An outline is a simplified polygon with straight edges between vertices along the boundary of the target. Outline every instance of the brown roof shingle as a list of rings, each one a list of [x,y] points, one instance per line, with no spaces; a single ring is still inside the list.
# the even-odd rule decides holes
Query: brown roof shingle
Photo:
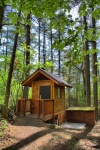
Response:
[[[59,77],[47,72],[46,70],[40,69],[47,74],[60,83],[70,87],[72,87],[72,86]]]
[[[40,72],[42,75],[42,73],[49,78],[49,79],[54,81],[55,83],[60,84],[63,86],[66,86],[71,88],[72,86],[66,82],[62,79],[57,76],[54,75],[50,73],[43,69],[37,69],[36,71],[25,80],[22,82],[22,85],[25,86],[30,86],[30,85],[33,80],[32,80],[36,74]]]

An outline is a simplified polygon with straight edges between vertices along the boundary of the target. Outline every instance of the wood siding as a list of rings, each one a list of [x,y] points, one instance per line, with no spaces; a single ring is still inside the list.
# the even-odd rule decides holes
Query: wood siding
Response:
[[[40,98],[40,86],[51,86],[51,99],[53,99],[53,82],[49,80],[40,80],[38,81],[33,81],[32,86],[32,99],[35,100],[39,100]]]
[[[58,113],[66,110],[66,106],[65,103],[66,105],[65,100],[65,87],[56,85],[55,83],[54,85],[54,114],[57,114]],[[61,96],[62,97],[58,98],[58,88],[62,89],[61,90]]]
[[[84,111],[80,110],[68,110],[66,111],[67,115],[67,121],[70,122],[84,123],[86,123],[88,125],[95,125],[95,110]]]
[[[51,113],[51,110],[54,110],[54,116],[56,116],[56,114],[59,120],[59,124],[60,124],[66,121],[66,110],[65,95],[65,87],[63,86],[58,85],[53,82],[49,80],[39,80],[37,81],[33,81],[32,86],[32,101],[34,101],[34,104],[32,104],[35,110],[32,110],[32,113],[36,113],[37,115],[37,112],[39,117],[40,115],[43,119],[44,117],[44,116],[42,117],[43,113],[41,116],[39,113],[42,111],[40,110],[44,108],[43,107],[45,108],[44,112],[45,116],[46,116],[44,120],[46,121],[47,120],[51,119],[51,116],[53,119],[53,115],[48,115],[53,113]],[[50,104],[50,102],[45,100],[46,101],[44,105],[47,105],[45,106],[43,106],[42,101],[41,99],[40,98],[40,86],[50,86],[51,88],[51,98],[49,99],[54,99],[54,104]],[[61,96],[62,97],[58,97],[58,88],[60,88],[61,94],[60,92]],[[35,101],[39,101],[38,100],[41,100],[39,103]],[[38,112],[39,110],[40,112]],[[47,115],[46,113],[47,111]]]
[[[67,121],[66,116],[66,111],[61,111],[63,112],[58,113],[58,119],[59,125],[60,125],[65,122]]]
[[[54,115],[57,116],[58,120],[58,123],[59,125],[65,122],[66,122],[66,109],[65,94],[65,87],[63,86],[61,86],[54,84]],[[59,87],[61,91],[61,96],[59,99],[58,95],[58,91]]]

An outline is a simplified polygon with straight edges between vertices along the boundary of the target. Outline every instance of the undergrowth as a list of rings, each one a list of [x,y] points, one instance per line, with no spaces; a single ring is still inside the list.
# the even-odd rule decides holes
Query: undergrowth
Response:
[[[6,120],[5,121],[4,119],[0,121],[0,137],[2,137],[4,133],[4,131],[7,127],[8,124]]]

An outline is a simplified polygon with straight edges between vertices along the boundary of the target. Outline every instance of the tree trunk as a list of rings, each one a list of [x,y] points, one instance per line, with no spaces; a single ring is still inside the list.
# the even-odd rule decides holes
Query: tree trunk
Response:
[[[4,4],[4,0],[1,0],[0,9],[0,34],[1,32],[2,26],[4,14],[5,5]]]
[[[29,75],[30,70],[29,67],[27,67],[30,63],[30,26],[28,23],[26,26],[26,64],[27,70],[25,74],[26,79]],[[26,86],[25,85],[23,92],[23,96],[24,98],[28,98],[28,94],[29,88]],[[27,21],[30,22],[30,13],[27,17]]]
[[[39,25],[38,34],[38,61],[40,64],[40,17],[38,20]]]
[[[78,106],[78,102],[79,96],[78,98],[79,94],[79,87],[80,81],[79,83],[80,77],[80,73],[77,69],[76,76],[76,81],[75,79],[76,85],[76,91],[75,96],[76,94],[75,98],[76,96],[75,106]]]
[[[60,62],[60,53],[61,53],[59,49],[58,52],[58,74],[60,77],[60,69],[61,71]],[[59,41],[60,43],[60,28],[58,32]]]
[[[10,94],[11,88],[12,75],[13,71],[15,58],[16,56],[15,57],[17,48],[18,34],[20,33],[16,33],[15,35],[13,49],[10,63],[10,68],[9,69],[7,82],[6,89],[5,97],[3,111],[2,112],[2,116],[3,118],[7,118],[8,116],[8,107]],[[19,25],[19,21],[16,26],[17,26],[17,29]]]
[[[86,98],[86,87],[85,89],[86,85],[86,80],[85,75],[85,71],[84,69],[82,73],[83,81],[83,86],[84,92],[83,90],[84,98],[85,100]],[[86,102],[85,101],[85,103],[86,103]]]
[[[72,82],[71,81],[71,75],[70,77],[71,71],[71,64],[69,64],[68,77],[68,83]],[[70,88],[68,88],[68,107],[72,106],[71,105],[70,90]]]
[[[7,36],[6,34],[7,39],[6,50],[6,57],[8,54],[8,50],[7,52],[8,46],[7,48],[8,41],[8,37],[9,39],[8,34],[8,26],[7,28]]]
[[[86,81],[86,106],[90,106],[91,103],[90,98],[90,94],[91,96],[90,91],[90,67],[89,54],[87,54],[85,58],[85,67]],[[83,17],[85,26],[84,31],[85,32],[87,32],[87,23],[86,16]],[[85,45],[85,49],[87,53],[89,49],[88,41],[86,38]]]
[[[50,35],[51,47],[51,60],[53,64],[53,55],[52,42],[52,28],[51,31]],[[53,73],[53,67],[51,67],[51,73]]]
[[[46,53],[45,46],[46,43],[45,42],[45,23],[43,23],[43,64],[45,68],[46,57]]]
[[[95,81],[93,83],[93,97],[95,109],[96,115],[96,120],[98,117],[98,95],[97,82],[97,78],[96,80],[97,76],[97,63],[96,65],[97,61],[97,52],[95,52],[92,56],[93,70],[92,69],[93,75],[93,76],[95,79]],[[96,22],[94,18],[92,16],[92,27],[94,31],[93,34],[96,35],[96,31],[95,30],[96,26]],[[96,50],[96,42],[94,39],[92,42],[92,46],[93,50]]]

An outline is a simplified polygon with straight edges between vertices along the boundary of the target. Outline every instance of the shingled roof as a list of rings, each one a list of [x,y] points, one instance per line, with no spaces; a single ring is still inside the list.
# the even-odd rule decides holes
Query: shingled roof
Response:
[[[62,79],[57,76],[54,75],[50,73],[43,69],[37,69],[36,71],[25,80],[22,82],[22,85],[25,86],[32,86],[32,81],[34,81],[41,73],[43,75],[57,84],[60,85],[68,87],[72,88],[70,87],[73,87]]]

